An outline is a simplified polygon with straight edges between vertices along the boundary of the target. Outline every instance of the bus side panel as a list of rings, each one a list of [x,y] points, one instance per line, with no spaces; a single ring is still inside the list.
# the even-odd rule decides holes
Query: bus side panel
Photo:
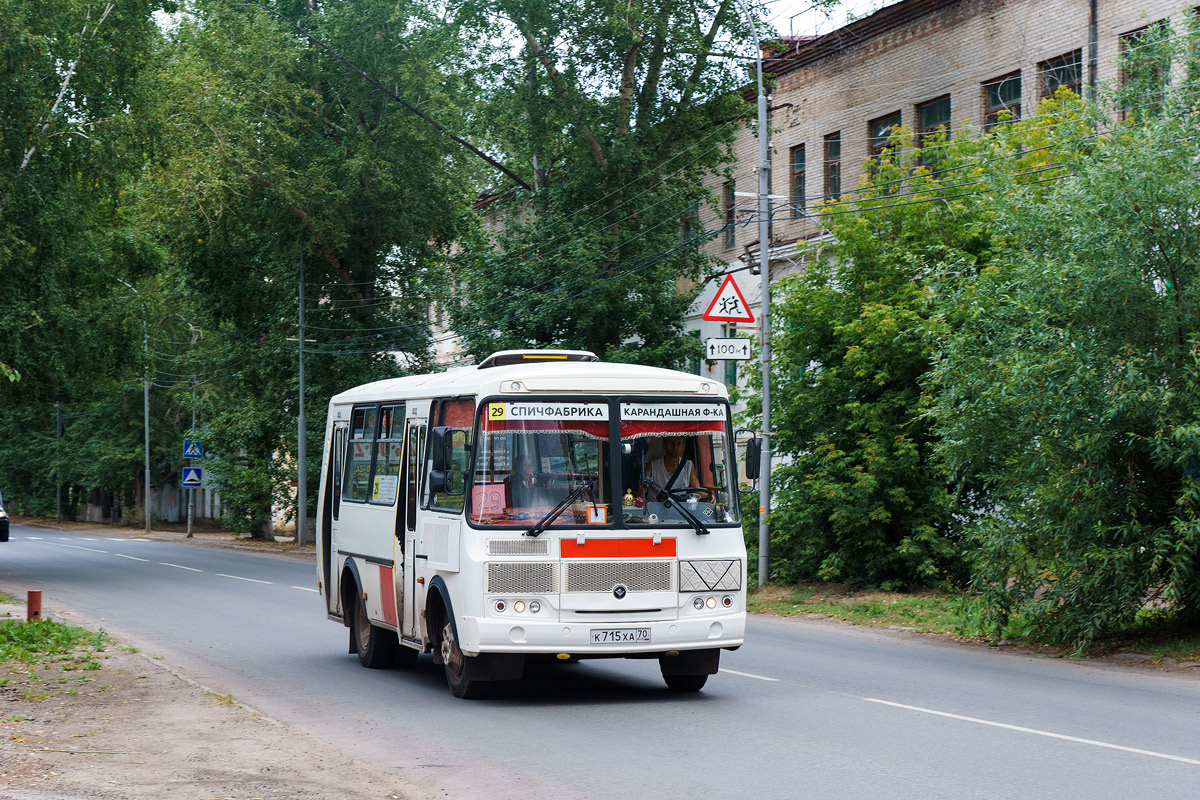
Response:
[[[333,485],[332,465],[333,461],[332,454],[333,426],[332,419],[328,419],[324,436],[324,442],[320,473],[321,481],[317,499],[315,544],[317,559],[317,579],[320,592],[328,613],[333,613],[338,603],[330,598],[337,598],[336,579],[331,568],[331,553],[330,542],[332,518],[332,497]]]

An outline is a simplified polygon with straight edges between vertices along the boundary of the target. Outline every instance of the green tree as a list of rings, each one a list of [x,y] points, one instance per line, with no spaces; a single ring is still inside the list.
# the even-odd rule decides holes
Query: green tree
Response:
[[[1113,105],[1129,113],[1124,124],[1093,118],[1093,137],[1061,148],[1066,172],[1036,203],[1026,191],[997,192],[996,226],[1008,245],[974,281],[964,282],[946,299],[947,314],[957,320],[944,341],[933,379],[938,450],[955,474],[981,482],[987,488],[981,523],[972,533],[980,611],[997,632],[1019,613],[1038,637],[1084,645],[1129,623],[1150,602],[1191,625],[1200,617],[1200,264],[1198,146],[1195,136],[1198,51],[1193,33],[1159,43],[1187,77],[1176,87],[1138,95],[1124,86]]]
[[[203,328],[199,346],[174,371],[214,375],[199,395],[214,467],[232,522],[267,536],[272,503],[286,502],[296,452],[298,280],[303,269],[307,288],[307,403],[316,420],[331,394],[358,383],[427,366],[430,354],[425,309],[447,291],[445,252],[470,222],[470,179],[476,158],[414,108],[436,108],[444,125],[456,118],[462,84],[455,72],[463,51],[461,39],[419,2],[372,2],[345,4],[268,3],[257,7],[223,0],[200,0],[171,30],[154,77],[156,151],[137,187],[136,222],[164,249],[183,288],[178,313]],[[310,485],[315,486],[322,428],[318,420],[308,444]]]
[[[145,109],[140,77],[160,32],[151,15],[166,3],[141,0],[90,2],[83,0],[1,0],[0,13],[0,155],[0,361],[4,375],[22,378],[0,388],[0,469],[7,492],[30,510],[53,508],[56,474],[54,404],[59,401],[76,427],[88,426],[89,436],[103,437],[114,420],[89,410],[119,388],[139,364],[140,328],[136,346],[106,301],[117,287],[116,277],[154,262],[154,253],[139,249],[121,228],[122,186],[139,163],[143,141],[136,121]],[[133,486],[133,470],[109,490]]]
[[[745,41],[746,33],[732,0],[662,0],[630,3],[491,0],[471,0],[460,7],[461,17],[484,37],[516,39],[521,48],[494,54],[491,66],[496,76],[476,118],[476,130],[525,176],[520,187],[500,186],[485,212],[497,225],[454,260],[454,273],[461,289],[451,309],[454,327],[476,357],[498,349],[549,345],[592,349],[606,359],[670,365],[695,352],[696,342],[680,334],[693,293],[681,292],[681,281],[698,281],[708,264],[699,251],[706,219],[713,226],[703,179],[726,164],[736,126],[744,123],[745,101],[734,91],[745,83],[746,74],[715,51],[717,39]]]

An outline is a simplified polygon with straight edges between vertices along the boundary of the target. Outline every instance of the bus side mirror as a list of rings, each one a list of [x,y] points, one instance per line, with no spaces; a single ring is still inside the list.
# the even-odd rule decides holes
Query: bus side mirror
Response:
[[[430,447],[431,469],[429,477],[430,490],[431,494],[443,494],[458,495],[465,491],[465,473],[467,437],[467,430],[444,426],[433,427]]]
[[[745,473],[747,478],[751,480],[758,479],[760,474],[761,448],[761,439],[757,438],[752,438],[746,441],[745,460]]]

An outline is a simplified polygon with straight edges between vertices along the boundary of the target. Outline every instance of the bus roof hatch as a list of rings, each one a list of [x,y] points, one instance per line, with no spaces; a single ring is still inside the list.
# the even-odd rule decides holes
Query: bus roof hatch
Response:
[[[479,364],[478,369],[485,369],[490,367],[539,362],[595,362],[599,360],[595,354],[589,351],[573,350],[547,350],[507,350],[494,353],[485,359]]]

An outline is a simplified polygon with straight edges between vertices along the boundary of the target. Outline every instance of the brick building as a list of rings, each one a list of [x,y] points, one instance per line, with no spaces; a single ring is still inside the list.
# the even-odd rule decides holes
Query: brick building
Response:
[[[1119,79],[1118,55],[1138,31],[1165,19],[1181,30],[1187,2],[1176,0],[904,0],[825,35],[790,39],[786,50],[767,61],[763,72],[776,75],[777,85],[770,99],[772,226],[770,253],[772,281],[797,269],[796,242],[819,235],[817,221],[805,215],[826,197],[853,189],[862,178],[864,163],[882,145],[891,126],[902,123],[917,134],[944,126],[957,131],[969,123],[977,128],[995,120],[1001,109],[1021,118],[1034,114],[1036,103],[1063,84],[1077,91]],[[703,215],[708,230],[729,223],[724,231],[706,245],[706,251],[727,262],[757,319],[761,279],[748,268],[759,264],[757,223],[745,224],[756,211],[758,145],[752,125],[738,132],[732,181],[714,178],[713,188],[721,206]],[[711,281],[693,307],[688,330],[705,339],[729,334],[729,326],[700,320],[721,282]],[[731,362],[700,362],[695,369],[719,380],[739,382]],[[760,369],[756,362],[742,362],[742,369]],[[744,329],[756,333],[757,323]]]

